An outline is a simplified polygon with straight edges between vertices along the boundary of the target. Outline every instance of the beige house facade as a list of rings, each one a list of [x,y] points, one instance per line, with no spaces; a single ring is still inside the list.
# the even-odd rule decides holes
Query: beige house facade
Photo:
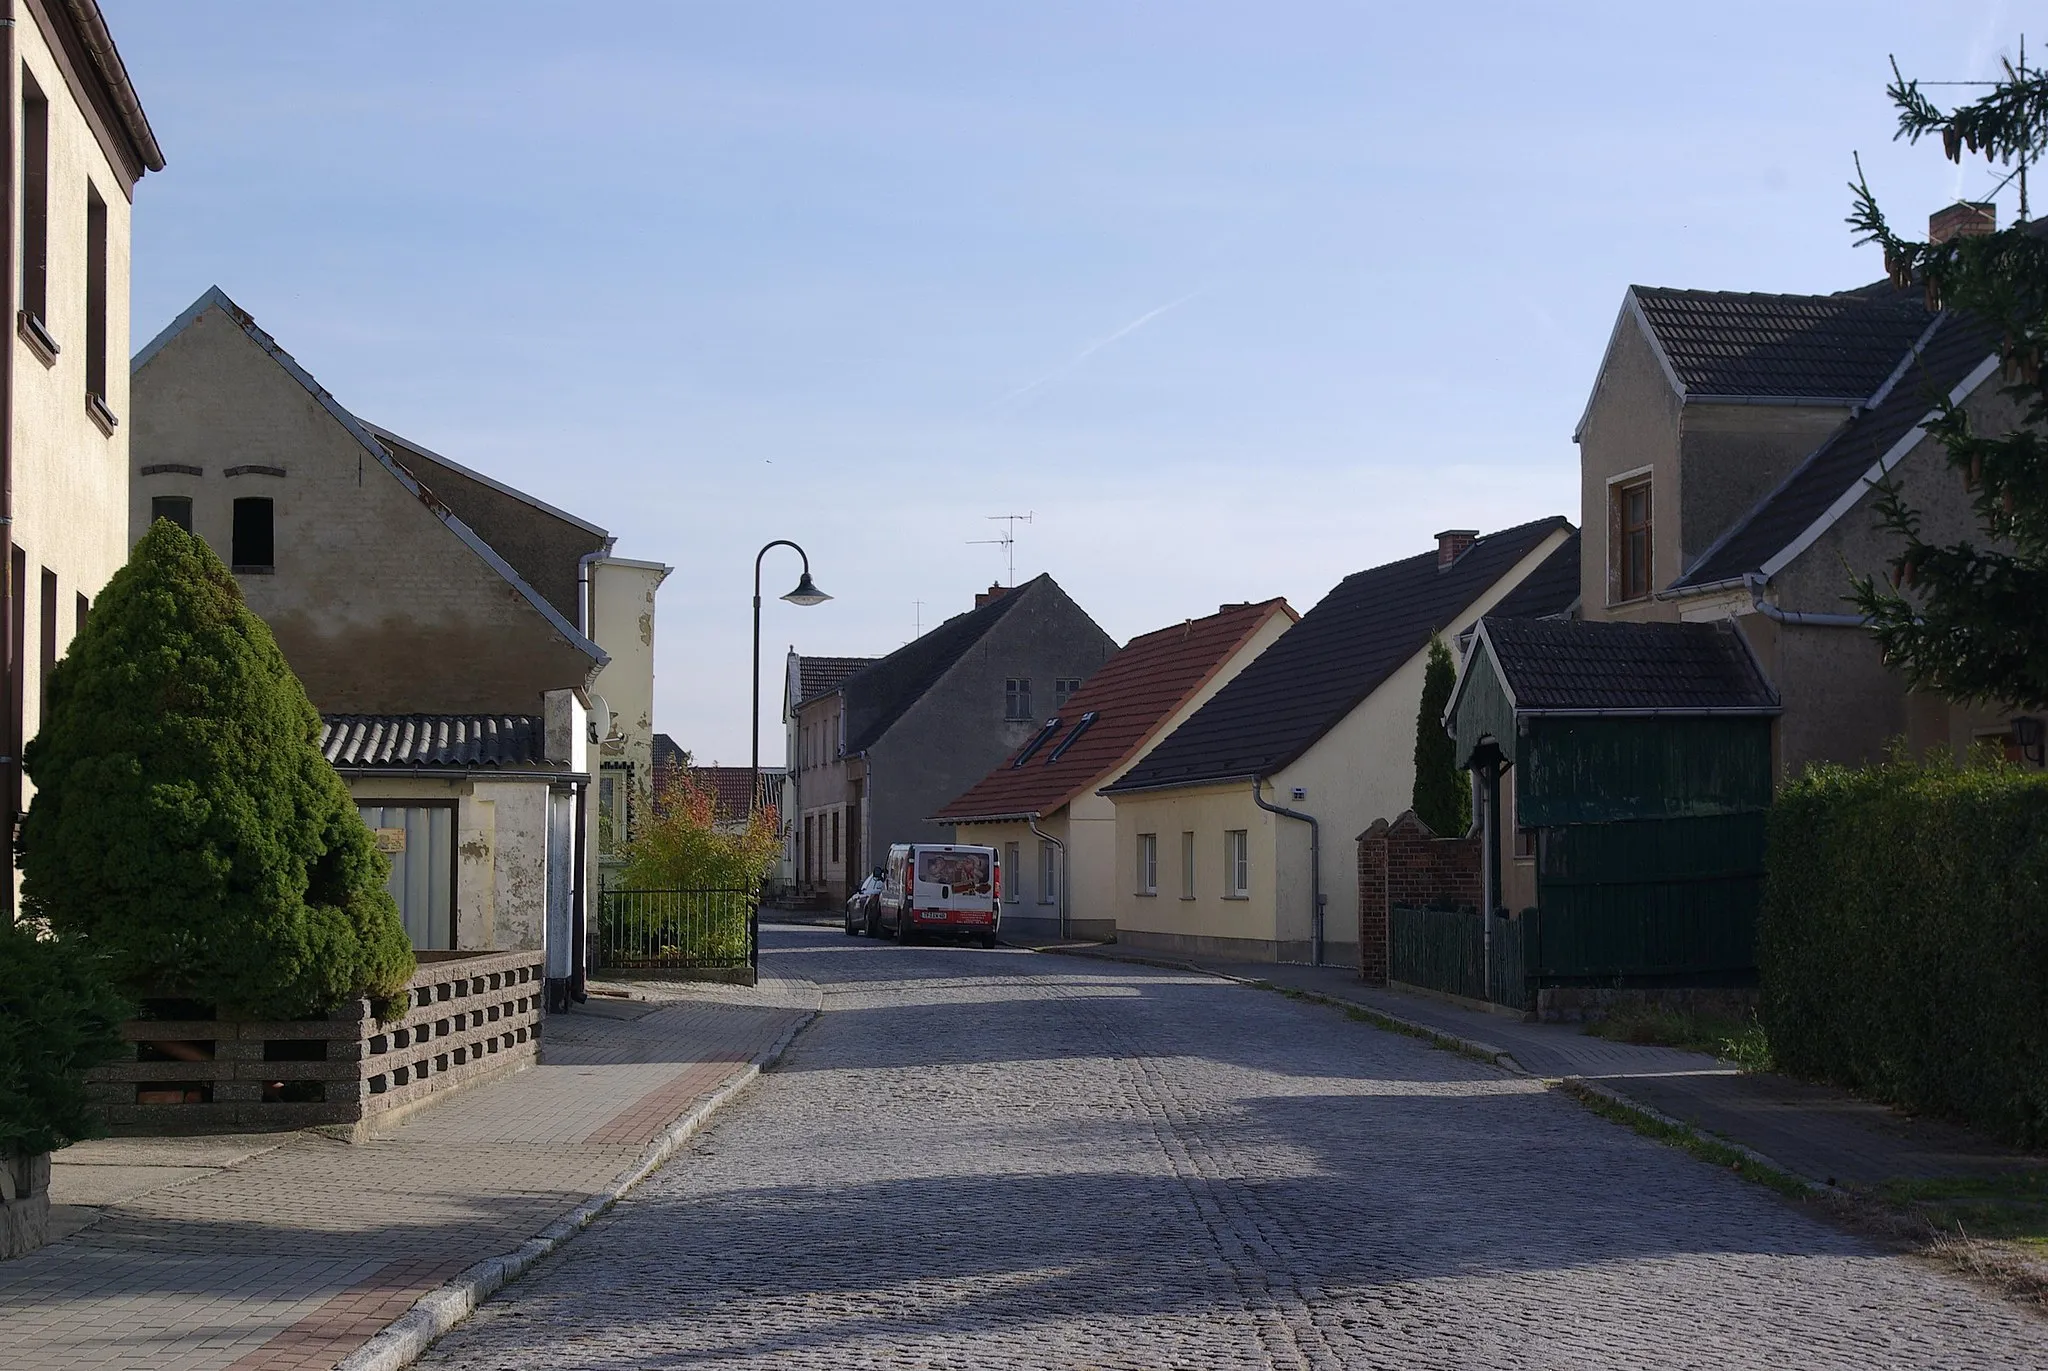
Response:
[[[136,183],[148,172],[163,170],[164,158],[96,3],[23,0],[0,33],[0,69],[8,73],[4,139],[12,166],[6,181],[9,261],[0,274],[12,296],[5,314],[18,322],[0,384],[0,536],[0,574],[5,574],[5,784],[10,833],[31,793],[17,759],[39,725],[44,681],[84,621],[90,602],[126,559],[130,400],[125,359],[129,347],[131,209]],[[6,882],[9,918],[14,910],[15,883]]]
[[[1414,785],[1413,757],[1427,648],[1433,634],[1453,638],[1570,550],[1574,529],[1555,517],[1489,535],[1456,529],[1439,535],[1438,549],[1350,576],[1104,793],[1115,803],[1115,917],[1118,942],[1143,949],[1242,960],[1357,965],[1359,901],[1355,837],[1374,821],[1408,809]],[[1563,586],[1554,605],[1526,605],[1526,612],[1561,610],[1575,592]]]
[[[609,657],[579,626],[589,614],[572,599],[610,543],[593,525],[575,531],[596,555],[544,557],[516,541],[519,528],[551,534],[526,497],[494,485],[489,500],[461,486],[464,469],[374,432],[348,412],[239,307],[216,289],[203,296],[135,357],[131,385],[135,408],[130,536],[165,518],[206,540],[230,565],[250,607],[267,622],[326,724],[325,748],[393,862],[392,887],[415,945],[423,950],[547,949],[552,998],[580,992],[589,909],[597,878],[592,766],[605,737],[592,738],[591,699]],[[416,467],[501,531],[555,594],[551,599],[415,472]],[[628,616],[619,628],[637,644],[641,627]]]
[[[1117,806],[1102,794],[1277,640],[1299,618],[1282,598],[1263,602],[1222,606],[1216,614],[1159,629],[1131,641],[1048,715],[1030,741],[934,818],[954,825],[955,842],[994,847],[1002,861],[1004,898],[1000,925],[1025,936],[1114,939],[1118,933]]]

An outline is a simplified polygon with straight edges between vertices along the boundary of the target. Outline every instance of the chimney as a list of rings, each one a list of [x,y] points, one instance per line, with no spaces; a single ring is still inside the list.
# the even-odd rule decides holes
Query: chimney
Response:
[[[1995,232],[1997,227],[1996,203],[1959,201],[1930,215],[1928,234],[1930,245],[1937,245],[1959,237],[1985,236]]]
[[[1477,530],[1455,529],[1440,532],[1436,535],[1438,542],[1438,570],[1448,568],[1474,544],[1480,534]]]
[[[976,593],[974,607],[978,609],[1008,593],[1010,588],[1005,587],[998,583],[992,583],[988,591],[983,593]]]

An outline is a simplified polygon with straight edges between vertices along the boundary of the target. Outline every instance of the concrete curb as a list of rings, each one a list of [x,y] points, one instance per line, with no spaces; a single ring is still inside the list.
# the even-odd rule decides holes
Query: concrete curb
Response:
[[[812,1008],[764,1051],[744,1065],[739,1074],[674,1122],[644,1150],[639,1158],[601,1190],[511,1252],[478,1262],[444,1285],[422,1296],[409,1310],[339,1363],[335,1371],[399,1371],[415,1362],[436,1339],[454,1328],[485,1300],[575,1236],[669,1159],[722,1108],[780,1060],[797,1035],[812,1023],[822,1009]]]
[[[1285,986],[1273,981],[1238,976],[1192,963],[1128,954],[1102,952],[1075,947],[1058,946],[1029,949],[1045,953],[1131,963],[1191,973],[1250,987],[1270,990],[1359,1014],[1384,1028],[1427,1041],[1437,1046],[1523,1076],[1534,1076],[1505,1049],[1477,1039],[1469,1039],[1414,1020],[1410,1020],[1377,1007],[1315,991]]]
[[[1736,1154],[1755,1166],[1803,1186],[1817,1193],[1847,1197],[1848,1192],[1839,1187],[1805,1175],[1748,1146],[1720,1135],[1711,1133],[1592,1079],[1577,1075],[1556,1079],[1555,1084],[1566,1095],[1593,1095],[1615,1107],[1667,1128],[1683,1133],[1697,1141]]]

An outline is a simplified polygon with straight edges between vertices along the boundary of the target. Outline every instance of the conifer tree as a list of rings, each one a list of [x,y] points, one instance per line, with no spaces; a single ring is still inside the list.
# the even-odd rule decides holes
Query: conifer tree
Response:
[[[2017,406],[2020,423],[2005,432],[1980,433],[1965,410],[1945,396],[1927,397],[1937,416],[1926,426],[1967,491],[1986,542],[1931,543],[1922,537],[1922,519],[1895,481],[1879,487],[1879,524],[1903,544],[1888,578],[1856,577],[1850,597],[1871,620],[1885,655],[1916,686],[1961,701],[2002,701],[2030,709],[2048,707],[2048,514],[2048,240],[2025,223],[1986,235],[1955,237],[1938,244],[1907,240],[1891,230],[1859,168],[1850,223],[1862,242],[1879,242],[1894,286],[1923,286],[1930,306],[1956,309],[1990,326],[2003,365],[2003,391]],[[2007,66],[2004,79],[1978,101],[1943,111],[1894,66],[1889,94],[1899,113],[1897,136],[1913,142],[1937,133],[1951,162],[1976,154],[2016,172],[2048,148],[2048,77],[2030,68]]]
[[[37,790],[22,833],[23,905],[59,936],[104,959],[118,987],[134,995],[194,997],[241,1016],[294,1017],[321,1012],[360,994],[390,1008],[416,964],[386,882],[388,868],[341,781],[317,749],[320,719],[263,621],[248,609],[231,574],[203,541],[159,519],[108,585],[49,682],[43,722],[24,759]]]
[[[1440,837],[1464,836],[1471,824],[1471,798],[1465,774],[1457,768],[1455,744],[1441,722],[1456,681],[1456,668],[1449,650],[1440,636],[1431,636],[1417,727],[1412,807],[1418,818]]]
[[[97,966],[75,944],[46,937],[33,924],[0,924],[0,1160],[49,1152],[104,1131],[85,1089],[85,1071],[116,1057],[125,1046],[118,1028],[131,1009],[112,989]]]

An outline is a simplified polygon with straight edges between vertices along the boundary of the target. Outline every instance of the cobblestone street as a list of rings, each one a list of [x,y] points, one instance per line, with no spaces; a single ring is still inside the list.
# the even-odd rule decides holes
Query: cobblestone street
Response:
[[[1769,1193],[1595,1117],[1533,1082],[1276,995],[1189,974],[1017,952],[878,944],[819,929],[777,929],[767,937],[762,968],[823,985],[826,1009],[774,1070],[662,1173],[427,1354],[440,1368],[839,1367],[2036,1367],[2048,1365],[2048,1325],[1946,1274],[1810,1220]]]

